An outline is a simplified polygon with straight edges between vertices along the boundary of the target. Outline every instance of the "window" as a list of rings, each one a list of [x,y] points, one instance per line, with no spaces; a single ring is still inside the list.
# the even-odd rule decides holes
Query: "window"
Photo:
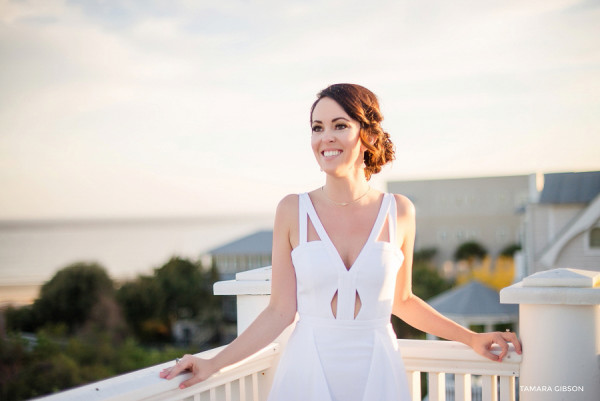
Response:
[[[600,227],[595,227],[590,230],[589,235],[589,247],[592,249],[600,249]]]

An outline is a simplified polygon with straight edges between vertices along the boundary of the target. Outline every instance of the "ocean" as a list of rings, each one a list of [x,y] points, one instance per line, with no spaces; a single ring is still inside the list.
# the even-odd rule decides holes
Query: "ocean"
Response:
[[[140,274],[152,274],[153,269],[162,266],[174,255],[197,261],[211,249],[258,230],[272,228],[273,216],[242,216],[221,218],[124,219],[106,220],[36,221],[0,221],[0,305],[10,303],[22,304],[32,302],[37,296],[40,286],[47,281],[60,269],[74,262],[97,262],[106,268],[109,275],[116,281],[123,281],[134,278]]]

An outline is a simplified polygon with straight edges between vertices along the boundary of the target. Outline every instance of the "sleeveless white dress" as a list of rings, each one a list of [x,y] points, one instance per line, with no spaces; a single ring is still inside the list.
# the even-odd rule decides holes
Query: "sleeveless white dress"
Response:
[[[291,253],[297,280],[297,308],[299,319],[280,360],[268,401],[409,401],[408,386],[405,370],[390,321],[397,272],[405,258],[395,242],[396,228],[396,202],[393,194],[385,194],[377,217],[369,237],[352,266],[347,270],[341,258],[322,225],[307,193],[299,194],[299,244]],[[389,214],[389,242],[376,241]],[[307,242],[307,226],[309,218],[321,240]],[[332,313],[331,302],[337,291],[338,295],[336,316]],[[358,294],[362,305],[355,319],[355,300]]]

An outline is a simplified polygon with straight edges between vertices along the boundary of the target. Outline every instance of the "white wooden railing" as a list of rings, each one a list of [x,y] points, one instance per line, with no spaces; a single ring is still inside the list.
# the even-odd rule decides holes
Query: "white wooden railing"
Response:
[[[494,401],[514,401],[516,397],[515,379],[519,374],[521,356],[515,352],[512,345],[501,363],[492,361],[477,354],[469,347],[461,343],[446,341],[416,340],[398,340],[400,350],[407,372],[410,391],[412,401],[418,401],[422,400],[421,387],[421,373],[427,373],[428,391],[428,401],[456,400],[473,401],[479,400]],[[446,379],[450,375],[454,375],[453,389],[446,385]],[[500,348],[494,348],[493,353],[500,354]],[[474,376],[478,380],[471,380]]]
[[[456,342],[421,340],[398,340],[399,347],[407,372],[412,401],[421,401],[421,374],[427,373],[428,401],[514,401],[518,397],[520,401],[575,400],[587,401],[597,400],[600,393],[600,337],[600,273],[579,271],[571,269],[557,269],[546,273],[534,275],[502,291],[501,298],[504,302],[520,304],[520,329],[524,351],[523,358],[511,348],[501,363],[491,361],[477,354],[467,346]],[[289,329],[274,343],[249,358],[218,373],[204,382],[183,390],[177,386],[191,375],[184,374],[170,381],[159,378],[159,372],[173,361],[43,398],[44,401],[100,400],[105,401],[266,401],[281,350],[285,347]],[[242,331],[268,303],[270,271],[267,267],[238,275],[235,281],[215,284],[215,294],[236,295],[238,300],[238,332]],[[210,357],[219,352],[219,348],[197,354],[202,357]],[[521,385],[516,389],[516,377],[520,377]],[[452,374],[454,381],[445,379]]]
[[[179,384],[191,377],[191,373],[183,374],[171,380],[159,378],[159,372],[165,368],[173,365],[173,361],[94,383],[42,398],[45,401],[90,401],[94,400],[111,401],[257,401],[266,400],[269,388],[266,377],[280,351],[279,344],[274,343],[243,361],[224,369],[203,382],[185,389],[179,389]],[[210,358],[220,351],[224,347],[219,347],[196,355],[200,357]]]
[[[159,378],[159,373],[164,367],[171,366],[173,361],[88,385],[44,398],[44,401],[102,400],[109,401],[265,401],[269,390],[268,376],[273,373],[274,365],[281,348],[278,343],[273,343],[248,359],[225,369],[203,382],[183,390],[178,388],[180,383],[190,377],[190,374],[184,374],[170,381]],[[426,372],[429,376],[429,400],[471,400],[471,375],[483,375],[483,400],[497,400],[500,393],[500,400],[515,400],[514,378],[518,373],[520,358],[512,349],[502,363],[492,362],[476,354],[469,348],[459,343],[440,341],[414,340],[399,340],[399,346],[408,374],[412,401],[422,400],[421,393],[420,372]],[[455,393],[448,393],[445,384],[444,374],[456,374]],[[196,354],[201,357],[210,357],[221,349],[220,348]],[[495,384],[500,376],[500,386]]]

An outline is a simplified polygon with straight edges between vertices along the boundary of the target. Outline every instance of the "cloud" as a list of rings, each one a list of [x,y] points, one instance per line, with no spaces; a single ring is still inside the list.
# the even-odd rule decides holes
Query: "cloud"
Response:
[[[598,8],[587,2],[561,0],[493,2],[330,1],[326,2],[234,1],[200,1],[148,2],[31,0],[0,2],[0,165],[0,185],[16,189],[0,201],[0,209],[18,215],[102,211],[114,213],[158,213],[174,199],[173,210],[217,210],[242,189],[262,195],[247,210],[259,207],[262,199],[274,201],[287,192],[297,192],[320,184],[321,178],[309,147],[308,108],[318,90],[333,82],[356,82],[366,85],[381,97],[386,126],[399,148],[398,161],[384,173],[389,177],[469,174],[477,162],[477,173],[529,172],[536,166],[551,168],[558,159],[593,167],[591,150],[600,145],[590,134],[600,123],[597,115],[600,54]],[[37,192],[54,200],[71,191],[81,194],[45,210],[21,199]],[[114,187],[119,193],[103,203],[92,202],[93,197]],[[216,202],[207,203],[201,195],[206,188],[216,188]],[[59,193],[41,183],[62,177]],[[154,206],[140,206],[136,193],[145,198],[155,197]],[[567,136],[575,145],[565,154],[560,144]],[[518,163],[502,163],[513,155],[520,157]],[[473,157],[493,150],[495,157]],[[161,193],[169,193],[173,196],[159,199]]]

